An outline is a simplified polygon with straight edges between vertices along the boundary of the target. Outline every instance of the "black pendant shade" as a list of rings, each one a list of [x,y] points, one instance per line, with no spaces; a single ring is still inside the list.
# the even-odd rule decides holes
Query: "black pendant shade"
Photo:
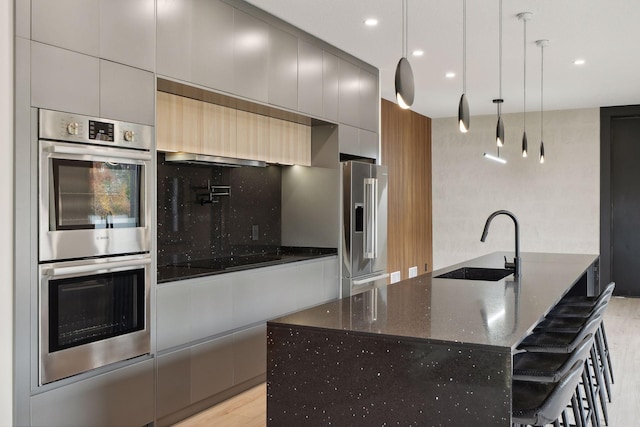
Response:
[[[395,75],[395,90],[398,104],[401,108],[408,109],[413,104],[415,91],[414,82],[414,78],[411,66],[406,57],[402,57],[398,63]]]
[[[540,163],[544,163],[545,159],[544,148],[544,144],[541,140],[540,149]]]
[[[528,144],[526,131],[523,132],[522,143],[522,157],[527,157],[528,153]]]
[[[498,118],[498,120],[496,128],[496,142],[498,147],[502,147],[504,144],[504,126],[503,121],[501,115]]]
[[[461,132],[465,133],[469,130],[470,124],[470,118],[469,107],[467,99],[465,94],[463,93],[460,99],[458,111],[458,115],[459,129]]]

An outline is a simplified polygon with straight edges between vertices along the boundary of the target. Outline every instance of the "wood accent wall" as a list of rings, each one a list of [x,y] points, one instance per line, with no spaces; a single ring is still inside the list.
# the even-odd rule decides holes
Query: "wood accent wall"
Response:
[[[431,119],[409,110],[403,110],[396,103],[381,99],[381,136],[382,164],[387,165],[389,174],[388,195],[389,210],[388,217],[388,269],[390,273],[400,271],[402,280],[408,278],[409,267],[418,266],[418,275],[426,273],[424,264],[428,265],[428,272],[433,268],[432,238]]]

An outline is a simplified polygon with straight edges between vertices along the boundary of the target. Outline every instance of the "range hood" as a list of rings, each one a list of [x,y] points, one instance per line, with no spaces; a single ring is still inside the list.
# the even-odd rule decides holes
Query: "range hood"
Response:
[[[205,155],[181,152],[176,153],[165,153],[165,161],[172,162],[208,165],[213,165],[231,167],[251,166],[254,167],[265,167],[268,165],[264,161],[241,159],[226,157]]]

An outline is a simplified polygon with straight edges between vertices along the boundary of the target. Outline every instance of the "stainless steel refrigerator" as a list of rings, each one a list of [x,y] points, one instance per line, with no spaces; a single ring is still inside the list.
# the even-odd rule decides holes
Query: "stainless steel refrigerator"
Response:
[[[387,194],[388,172],[386,166],[372,164],[354,161],[342,162],[342,207],[341,246],[342,268],[342,297],[353,295],[378,287],[386,286],[388,282],[387,261]]]

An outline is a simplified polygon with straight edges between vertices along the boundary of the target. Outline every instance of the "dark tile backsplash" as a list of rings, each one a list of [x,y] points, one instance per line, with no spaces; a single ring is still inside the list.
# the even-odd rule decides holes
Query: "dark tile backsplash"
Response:
[[[247,167],[231,168],[219,166],[206,166],[165,162],[163,153],[158,153],[158,186],[157,190],[158,216],[158,265],[167,265],[188,261],[269,252],[280,246],[281,232],[281,169],[277,166],[269,166],[265,168]],[[200,199],[208,200],[207,181],[212,185],[230,186],[230,196],[213,196],[213,203],[201,204]],[[258,240],[252,240],[252,234],[257,234]]]

